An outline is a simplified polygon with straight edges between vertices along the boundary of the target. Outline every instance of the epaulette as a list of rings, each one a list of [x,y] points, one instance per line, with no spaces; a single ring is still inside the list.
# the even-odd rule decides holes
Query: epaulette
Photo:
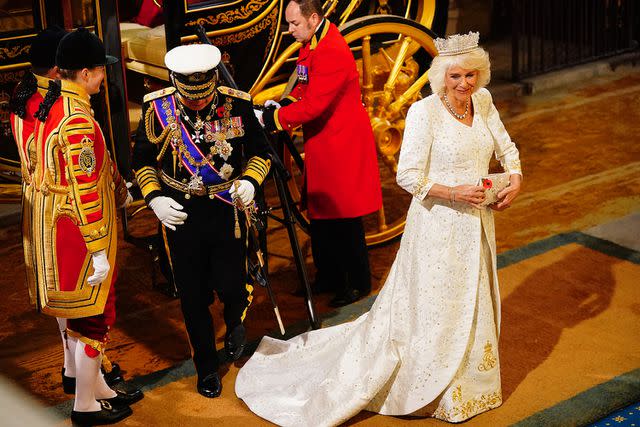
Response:
[[[240,98],[247,101],[251,101],[251,96],[249,93],[224,86],[220,86],[217,88],[219,92],[225,95]]]
[[[169,87],[146,94],[144,97],[143,100],[144,103],[169,95],[173,94],[175,91],[175,87]]]

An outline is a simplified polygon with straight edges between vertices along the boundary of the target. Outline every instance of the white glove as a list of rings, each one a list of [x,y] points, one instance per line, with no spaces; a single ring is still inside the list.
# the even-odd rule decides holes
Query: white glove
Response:
[[[106,279],[110,269],[110,267],[107,256],[105,250],[101,250],[92,254],[92,264],[94,272],[87,280],[88,284],[92,286],[97,285],[101,283]]]
[[[154,212],[157,217],[165,227],[175,231],[176,230],[175,226],[184,224],[187,217],[187,213],[182,211],[183,206],[178,203],[170,197],[162,196],[158,196],[149,201],[149,206]]]
[[[258,120],[261,126],[264,127],[265,125],[263,119],[263,111],[261,110],[254,109],[254,114]]]
[[[252,183],[246,180],[238,180],[237,183],[238,187],[236,191],[236,184],[234,183],[229,191],[230,194],[235,200],[236,196],[240,198],[244,206],[248,206],[254,198],[255,193],[255,189]]]
[[[273,100],[267,100],[264,105],[266,107],[274,106],[277,108],[281,108],[281,105],[277,102]]]
[[[127,195],[126,199],[120,207],[121,208],[126,208],[133,202],[133,198],[132,194],[128,191],[127,190]]]

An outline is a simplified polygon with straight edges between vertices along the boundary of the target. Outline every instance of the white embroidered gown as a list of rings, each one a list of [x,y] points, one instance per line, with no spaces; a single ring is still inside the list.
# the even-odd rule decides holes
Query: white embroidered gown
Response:
[[[508,173],[521,173],[518,150],[505,130],[487,89],[481,89],[472,96],[475,114],[471,127],[456,121],[434,95],[415,103],[408,112],[397,177],[398,184],[414,195],[408,212],[405,230],[398,253],[385,284],[370,311],[352,322],[303,334],[286,341],[265,337],[254,354],[240,371],[236,381],[236,394],[259,416],[282,426],[335,426],[364,410],[390,415],[430,415],[448,421],[459,422],[502,404],[497,347],[500,324],[500,303],[496,270],[495,238],[492,211],[427,197],[433,183],[448,185],[475,184],[480,176],[487,174],[490,159],[494,152]]]

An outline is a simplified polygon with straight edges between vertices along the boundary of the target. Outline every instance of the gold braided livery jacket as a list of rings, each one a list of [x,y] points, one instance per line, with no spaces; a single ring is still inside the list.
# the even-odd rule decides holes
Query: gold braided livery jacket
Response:
[[[25,107],[25,114],[23,118],[13,113],[10,114],[11,128],[18,150],[21,166],[21,173],[23,182],[22,189],[22,212],[21,219],[23,247],[27,286],[31,304],[36,305],[37,290],[35,276],[35,265],[32,236],[32,223],[34,190],[31,184],[32,176],[35,166],[34,131],[36,120],[34,116],[47,91],[50,79],[33,74],[37,82],[37,90],[27,101]]]
[[[67,318],[79,318],[102,314],[113,281],[116,262],[117,236],[117,207],[123,204],[128,192],[121,178],[106,146],[104,136],[93,115],[88,94],[79,86],[70,81],[62,80],[62,95],[53,105],[45,122],[37,122],[35,128],[36,167],[33,176],[33,185],[36,192],[34,199],[33,232],[39,307],[46,314]],[[111,267],[107,278],[100,284],[91,287],[86,280],[93,272],[91,254],[105,249]]]

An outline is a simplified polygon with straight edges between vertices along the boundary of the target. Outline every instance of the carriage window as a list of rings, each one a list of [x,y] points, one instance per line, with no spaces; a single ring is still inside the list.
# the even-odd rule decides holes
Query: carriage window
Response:
[[[185,10],[192,11],[209,7],[229,6],[238,3],[242,2],[238,0],[185,0]]]
[[[18,31],[32,29],[34,28],[34,21],[33,0],[12,0],[10,1],[0,1],[0,27],[2,32]]]

